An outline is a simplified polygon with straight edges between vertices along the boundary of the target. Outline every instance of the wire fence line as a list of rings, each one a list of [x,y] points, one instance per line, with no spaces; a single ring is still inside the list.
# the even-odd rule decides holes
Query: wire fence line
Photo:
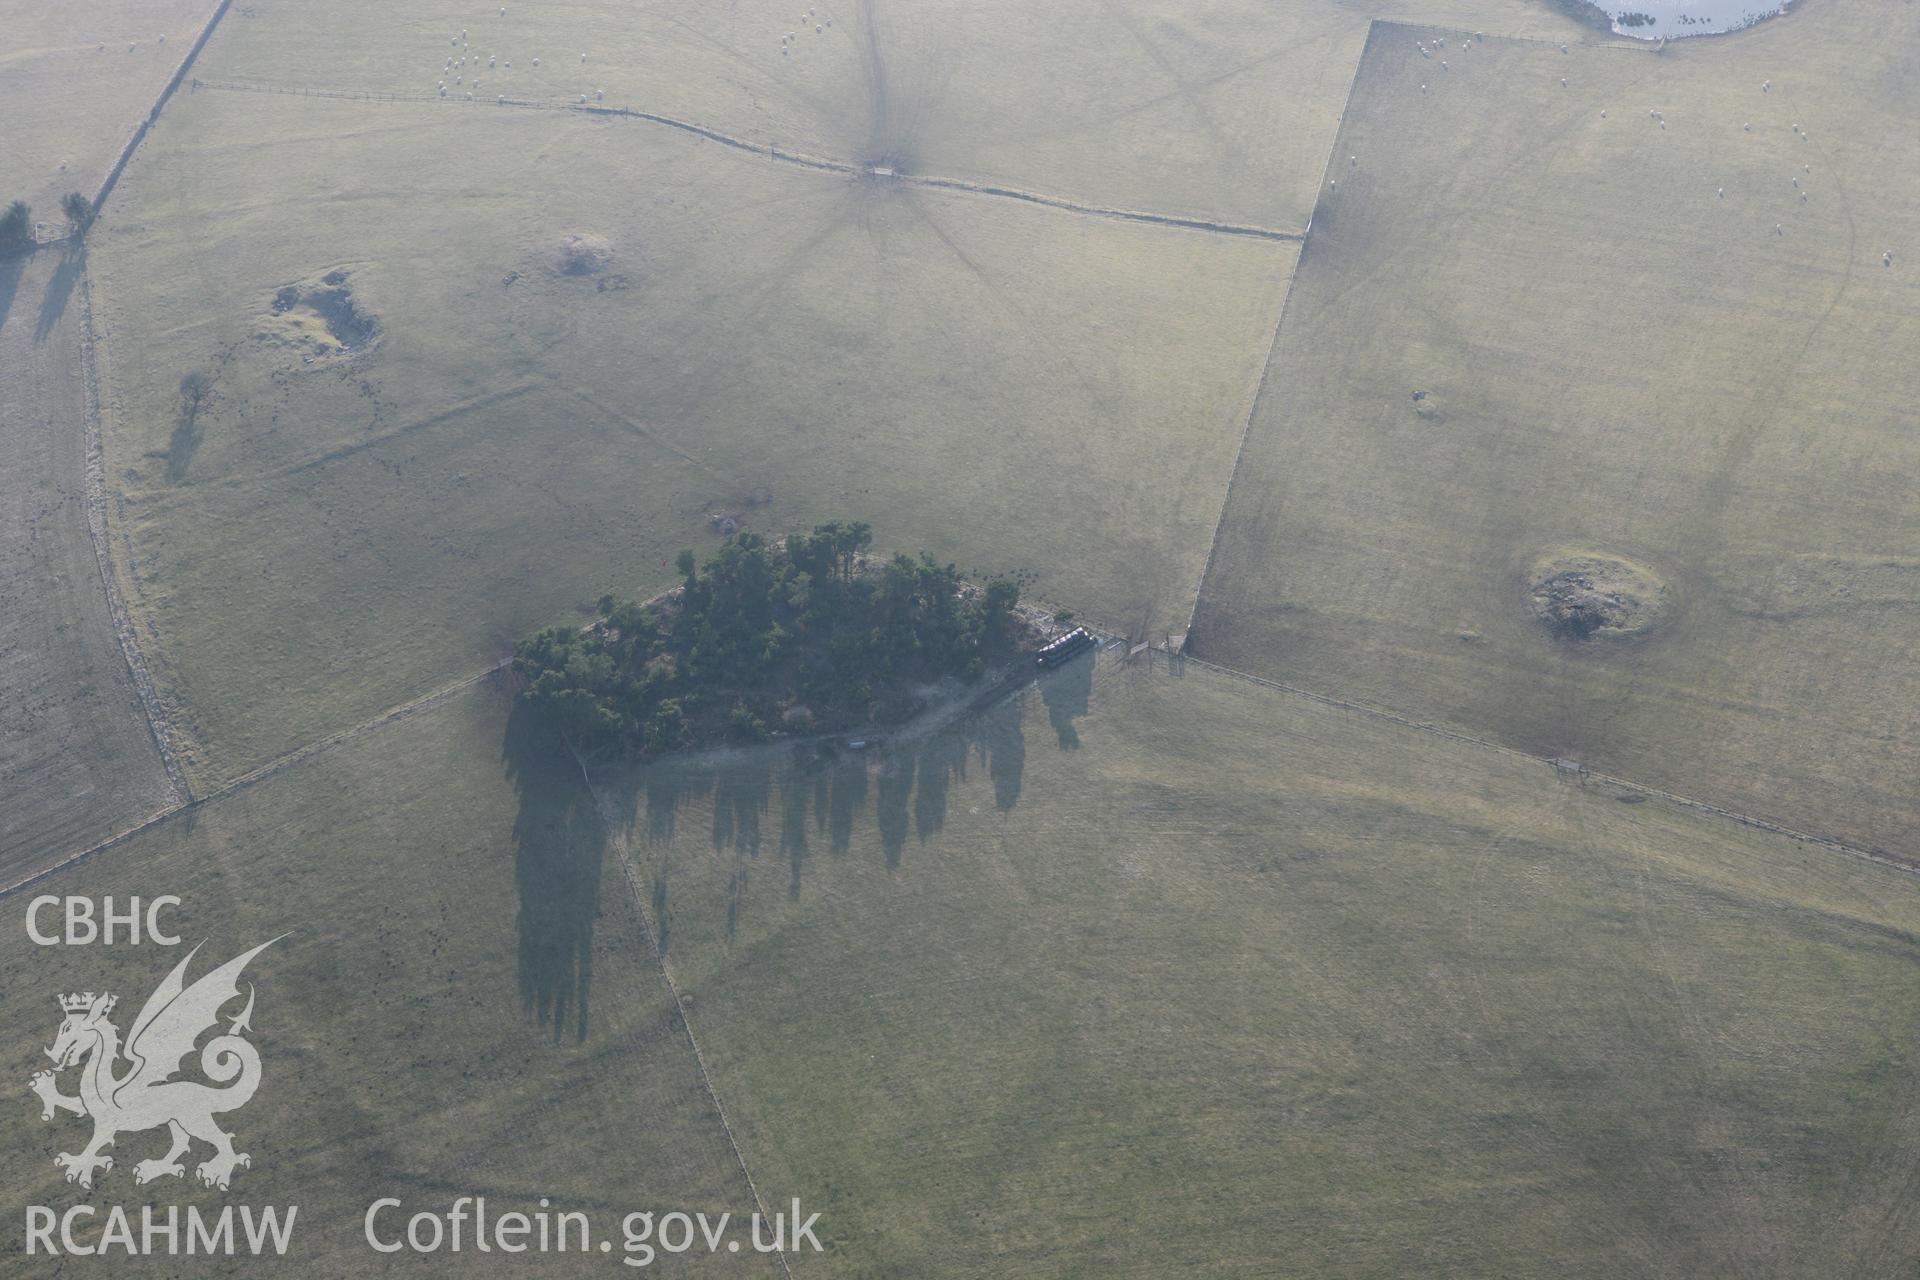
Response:
[[[240,82],[195,80],[194,89],[262,93],[349,100],[511,107],[574,112],[600,117],[640,120],[684,132],[745,153],[819,171],[872,179],[908,187],[921,187],[1010,200],[1077,214],[1170,228],[1285,242],[1304,242],[1304,232],[1183,215],[1092,204],[1055,194],[940,175],[898,172],[894,168],[822,156],[747,139],[689,120],[638,109],[578,100],[541,99],[445,93],[411,94],[368,90],[356,91]]]

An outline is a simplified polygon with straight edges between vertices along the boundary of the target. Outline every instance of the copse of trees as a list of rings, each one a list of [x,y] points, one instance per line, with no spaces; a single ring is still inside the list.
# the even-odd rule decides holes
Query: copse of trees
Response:
[[[14,200],[0,215],[0,254],[17,252],[32,246],[31,210],[24,201]]]
[[[67,219],[75,236],[83,236],[94,221],[95,211],[92,203],[85,195],[76,191],[66,195],[61,201],[62,212]]]
[[[522,697],[578,750],[649,754],[724,737],[751,741],[779,730],[834,729],[904,717],[915,709],[914,688],[941,677],[977,680],[996,659],[1012,656],[1025,638],[1016,611],[1018,586],[1003,579],[970,588],[952,565],[901,555],[875,565],[862,555],[873,543],[868,524],[835,522],[773,544],[751,531],[731,537],[702,565],[691,550],[677,558],[683,584],[669,596],[645,605],[603,596],[594,625],[543,629],[517,646],[513,668],[525,680]]]

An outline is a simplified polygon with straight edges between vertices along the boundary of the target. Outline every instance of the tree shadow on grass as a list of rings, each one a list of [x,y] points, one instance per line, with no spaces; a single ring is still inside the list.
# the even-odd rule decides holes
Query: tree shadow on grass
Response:
[[[42,299],[36,326],[35,343],[44,342],[61,320],[75,286],[84,271],[86,253],[83,241],[70,244],[50,280]]]
[[[521,703],[510,714],[503,752],[504,770],[519,792],[520,804],[514,827],[519,904],[518,975],[522,1007],[550,1029],[558,1042],[570,1027],[576,1040],[585,1041],[589,1028],[593,931],[609,833],[565,746]]]
[[[0,254],[0,327],[4,327],[10,312],[27,259],[27,254]]]
[[[1074,721],[1088,713],[1095,665],[1093,653],[1073,659],[1055,672],[1041,678],[1039,684],[1049,720],[1063,749],[1077,749],[1082,745]]]
[[[755,863],[770,840],[786,861],[788,900],[800,898],[805,864],[822,835],[834,856],[847,853],[869,805],[885,867],[901,869],[909,839],[924,845],[936,840],[946,824],[957,788],[975,765],[984,765],[999,812],[1012,811],[1022,795],[1026,757],[1024,726],[1028,695],[1023,691],[1001,699],[928,734],[857,752],[834,740],[755,749],[696,760],[669,760],[640,768],[632,782],[632,802],[644,804],[647,842],[659,850],[652,888],[662,951],[665,947],[668,862],[677,852],[678,815],[683,805],[710,805],[711,849],[732,859],[726,890],[726,933],[730,941],[738,934]],[[1071,735],[1073,717],[1086,712],[1094,664],[1088,659],[1049,677],[1042,687],[1050,719]]]
[[[170,436],[165,456],[167,478],[170,483],[179,484],[185,481],[194,455],[202,438],[202,432],[197,420],[197,416],[183,413]]]

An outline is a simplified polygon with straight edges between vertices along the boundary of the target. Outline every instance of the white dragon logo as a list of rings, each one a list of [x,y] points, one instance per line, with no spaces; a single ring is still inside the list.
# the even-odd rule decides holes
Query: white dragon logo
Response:
[[[54,1156],[68,1181],[90,1188],[96,1171],[111,1171],[114,1159],[102,1153],[120,1134],[167,1126],[173,1145],[163,1158],[138,1161],[135,1182],[185,1174],[181,1160],[196,1138],[214,1147],[214,1154],[195,1170],[202,1184],[227,1190],[236,1167],[251,1166],[251,1157],[234,1149],[233,1136],[217,1126],[213,1116],[238,1110],[252,1098],[261,1080],[260,1054],[240,1033],[249,1030],[255,997],[249,983],[246,1005],[224,1033],[209,1040],[199,1054],[201,1071],[224,1088],[174,1078],[204,1032],[216,1026],[221,1008],[240,995],[237,979],[247,964],[278,937],[248,951],[186,986],[183,975],[200,946],[196,946],[155,989],[134,1021],[123,1051],[130,1068],[116,1075],[115,1065],[122,1055],[119,1029],[108,1019],[118,999],[113,994],[86,992],[59,997],[65,1016],[53,1045],[46,1050],[56,1069],[36,1073],[29,1084],[42,1101],[42,1120],[51,1120],[57,1110],[93,1118],[95,1130],[83,1152]],[[77,1097],[60,1093],[54,1074],[83,1063]]]

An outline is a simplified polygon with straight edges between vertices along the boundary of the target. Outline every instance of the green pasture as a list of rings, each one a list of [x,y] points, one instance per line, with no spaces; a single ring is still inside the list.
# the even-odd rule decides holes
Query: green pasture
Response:
[[[487,1195],[493,1212],[533,1211],[543,1195],[557,1208],[585,1210],[610,1237],[628,1211],[751,1211],[752,1201],[636,921],[633,898],[571,771],[506,732],[506,699],[487,686],[170,819],[7,900],[0,1016],[16,1095],[0,1121],[10,1151],[5,1195],[15,1205],[117,1204],[299,1206],[288,1262],[303,1275],[416,1274],[424,1264],[501,1275],[528,1262],[500,1254],[376,1255],[362,1239],[365,1208],[383,1195],[441,1213],[460,1195]],[[64,1182],[52,1154],[80,1150],[90,1127],[70,1114],[45,1123],[26,1084],[59,1026],[61,992],[110,990],[121,998],[115,1021],[124,1034],[151,989],[198,942],[190,978],[284,932],[246,971],[257,992],[251,1035],[264,1060],[260,1092],[222,1121],[253,1160],[224,1193],[168,1180],[135,1190],[132,1166],[165,1150],[165,1132],[124,1134],[111,1150],[116,1164],[91,1191]],[[161,916],[185,946],[35,947],[22,926],[31,893],[101,897],[177,895],[184,905]],[[258,1260],[162,1257],[144,1262],[113,1256],[114,1274],[253,1274]],[[619,1258],[573,1254],[538,1259],[557,1274],[609,1274]],[[751,1256],[738,1273],[765,1274],[771,1262]],[[40,921],[57,929],[58,907]]]
[[[602,799],[665,927],[668,965],[756,1177],[820,1200],[843,1251],[828,1272],[848,1275],[1773,1276],[1888,1274],[1917,1247],[1906,1205],[1916,1168],[1914,932],[1920,905],[1910,876],[1610,788],[1560,781],[1545,764],[1357,716],[1189,665],[1182,676],[1103,660],[1097,679],[1082,664],[954,731],[819,765],[764,754],[599,779]]]
[[[720,517],[771,533],[850,515],[979,574],[1029,570],[1038,593],[1124,627],[1178,626],[1190,606],[1296,245],[1116,221],[984,196],[865,181],[756,157],[653,124],[567,114],[204,91],[177,101],[129,172],[94,247],[111,489],[131,550],[124,571],[151,630],[148,649],[203,780],[235,773],[505,656],[514,638],[610,590],[643,596],[670,583],[675,552],[715,542]],[[345,355],[298,343],[274,303],[282,287],[320,284],[336,270],[378,336]],[[213,392],[184,434],[178,380],[199,369]]]
[[[1920,215],[1914,79],[1903,71],[1918,19],[1905,5],[1811,5],[1726,39],[1680,41],[1660,52],[1494,40],[1424,58],[1416,45],[1435,31],[1376,27],[1297,274],[1196,619],[1194,649],[1202,656],[1875,847],[1915,852],[1920,730],[1920,513],[1912,351],[1920,344]],[[1563,551],[1616,555],[1650,567],[1670,586],[1675,607],[1661,626],[1634,640],[1568,644],[1546,634],[1528,608],[1528,571],[1538,558]]]

